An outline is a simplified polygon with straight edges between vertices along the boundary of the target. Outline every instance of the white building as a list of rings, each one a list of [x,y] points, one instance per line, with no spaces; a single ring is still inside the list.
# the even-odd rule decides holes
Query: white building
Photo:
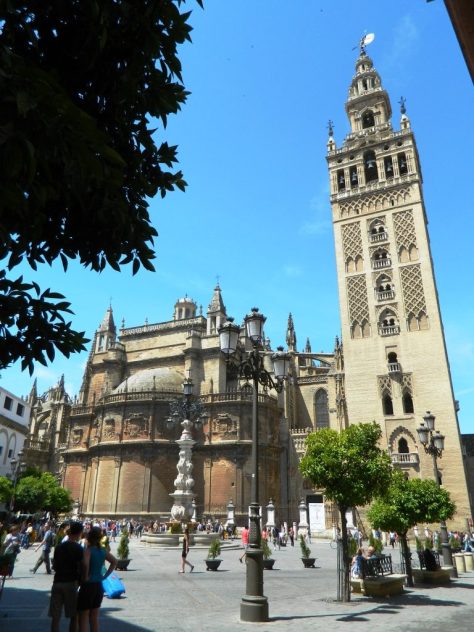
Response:
[[[18,459],[18,453],[22,450],[27,435],[31,411],[31,406],[27,401],[17,397],[0,386],[0,476],[11,476],[11,459]]]

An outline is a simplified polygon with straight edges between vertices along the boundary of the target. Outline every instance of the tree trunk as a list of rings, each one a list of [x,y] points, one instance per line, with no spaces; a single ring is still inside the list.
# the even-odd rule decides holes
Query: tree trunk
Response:
[[[341,528],[342,550],[342,567],[343,574],[342,597],[342,602],[349,602],[351,598],[350,568],[351,562],[349,558],[346,512],[347,508],[340,505],[338,506],[341,518]]]
[[[407,532],[403,532],[405,533],[399,534],[400,544],[401,542],[402,553],[405,563],[406,572],[407,578],[407,584],[410,588],[414,586],[412,570],[411,559],[411,555],[407,539]]]

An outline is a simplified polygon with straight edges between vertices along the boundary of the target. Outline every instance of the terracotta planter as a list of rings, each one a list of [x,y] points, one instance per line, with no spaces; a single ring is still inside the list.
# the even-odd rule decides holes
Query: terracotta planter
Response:
[[[264,570],[272,570],[275,562],[275,559],[269,558],[265,559],[263,559],[263,566]]]
[[[316,558],[313,558],[309,557],[307,558],[301,558],[305,568],[315,568],[315,564]]]
[[[206,565],[206,570],[217,571],[217,570],[220,565],[222,561],[222,560],[217,558],[213,559],[207,559],[206,557],[205,561]]]
[[[129,564],[131,560],[132,559],[117,559],[117,563],[116,570],[119,570],[123,571],[127,570]]]

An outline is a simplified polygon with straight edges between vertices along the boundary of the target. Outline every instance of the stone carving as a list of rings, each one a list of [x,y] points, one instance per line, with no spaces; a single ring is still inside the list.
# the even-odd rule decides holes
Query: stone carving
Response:
[[[116,435],[116,426],[114,417],[105,417],[103,424],[103,439],[108,440],[115,439]]]
[[[74,428],[72,434],[72,445],[77,446],[81,444],[83,435],[83,429],[79,428]]]
[[[213,431],[215,434],[219,434],[224,438],[229,438],[237,436],[238,425],[236,420],[229,415],[225,413],[220,413],[214,421],[213,427]]]
[[[145,435],[149,434],[148,424],[147,420],[142,413],[133,413],[125,420],[125,432],[130,438],[134,438]]]

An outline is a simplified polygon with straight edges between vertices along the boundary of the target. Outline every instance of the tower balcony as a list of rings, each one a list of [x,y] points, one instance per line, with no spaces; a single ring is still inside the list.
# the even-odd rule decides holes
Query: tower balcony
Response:
[[[384,291],[376,291],[376,299],[379,301],[393,300],[395,298],[395,294],[394,290],[388,290]]]
[[[379,334],[382,336],[387,336],[396,335],[400,333],[400,329],[399,325],[392,325],[388,326],[380,326],[379,329]]]
[[[377,259],[372,261],[372,266],[374,270],[376,270],[391,267],[392,263],[390,258],[385,258],[383,259]]]
[[[411,466],[418,465],[419,461],[419,457],[418,453],[414,452],[415,453],[393,453],[390,455],[391,459],[393,465],[404,466]]]
[[[372,243],[376,243],[383,242],[387,240],[388,240],[388,236],[387,232],[383,231],[378,233],[373,234],[369,233],[369,241]]]
[[[389,362],[388,365],[388,373],[391,374],[399,374],[403,371],[402,370],[400,363],[396,362]]]

